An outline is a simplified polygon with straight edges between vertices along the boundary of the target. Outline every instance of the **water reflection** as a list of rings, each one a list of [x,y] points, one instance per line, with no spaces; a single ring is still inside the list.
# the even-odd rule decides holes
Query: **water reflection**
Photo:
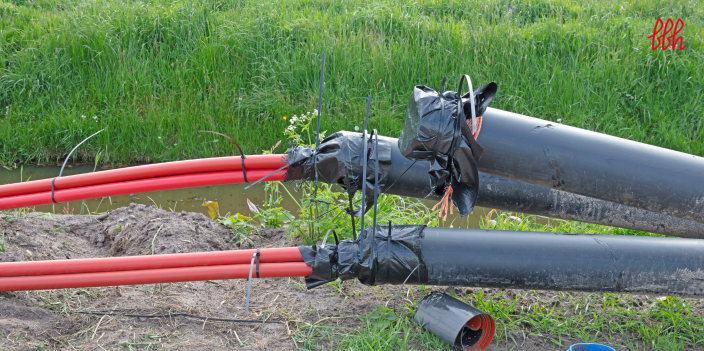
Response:
[[[103,212],[126,206],[132,203],[155,205],[166,210],[178,212],[182,211],[207,213],[207,208],[202,206],[204,199],[218,202],[220,214],[233,213],[250,214],[246,199],[260,205],[265,199],[264,184],[260,183],[245,191],[246,184],[234,184],[159,191],[111,197],[107,198],[86,200],[84,206],[81,201],[38,206],[34,209],[42,212],[84,214],[88,212]],[[45,179],[54,177],[58,175],[60,167],[54,166],[42,166],[27,165],[23,167],[10,170],[0,169],[0,184],[16,183],[21,181]],[[463,219],[456,214],[449,215],[445,226],[478,228],[480,217],[488,211],[486,209],[477,207],[471,215]],[[92,172],[95,166],[87,164],[83,165],[68,165],[63,174],[63,176]],[[281,206],[295,215],[298,208],[296,204],[284,191]],[[290,192],[298,199],[301,195],[294,183],[284,184]],[[432,207],[436,202],[424,200],[426,206]],[[99,167],[96,171],[105,170]]]

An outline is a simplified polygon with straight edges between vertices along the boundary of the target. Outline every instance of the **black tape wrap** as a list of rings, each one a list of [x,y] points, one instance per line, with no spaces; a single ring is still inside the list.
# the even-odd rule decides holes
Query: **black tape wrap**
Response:
[[[466,121],[471,116],[468,92],[462,96],[452,91],[446,91],[441,94],[426,86],[420,85],[414,88],[408,107],[403,129],[398,141],[398,147],[403,155],[412,160],[431,162],[429,173],[434,184],[435,193],[442,196],[448,184],[453,187],[452,199],[463,218],[471,213],[476,201],[478,192],[478,172],[477,163],[483,151],[482,147],[476,142]],[[492,82],[475,90],[476,116],[482,116],[497,91],[496,84]]]
[[[420,284],[427,282],[428,274],[420,254],[420,242],[425,226],[411,225],[401,225],[387,226],[377,225],[374,233],[371,226],[366,228],[362,246],[362,252],[360,252],[360,239],[354,240],[343,240],[337,245],[327,245],[323,246],[315,245],[298,247],[306,264],[313,266],[313,273],[306,278],[306,285],[310,289],[338,279],[349,280],[357,278],[364,284],[371,286],[381,284],[401,284],[413,273],[408,282]],[[372,262],[371,240],[375,240],[376,262]]]
[[[350,195],[361,189],[363,168],[362,155],[363,143],[362,134],[343,131],[332,134],[323,140],[316,152],[313,148],[301,146],[288,151],[289,164],[286,179],[299,180],[316,180],[315,168],[317,165],[318,180],[328,183],[341,185]],[[379,136],[378,141],[379,189],[384,187],[391,161],[391,150],[396,139]],[[374,171],[376,167],[376,152],[372,152],[375,141],[370,135],[366,153],[367,166],[366,179],[366,204],[365,213],[369,209],[374,199],[375,176]]]
[[[256,256],[256,278],[260,278],[259,269],[260,251],[260,249],[257,249]]]
[[[51,196],[52,201],[55,205],[57,202],[54,197],[55,191],[55,181],[57,177],[56,177],[52,179]]]

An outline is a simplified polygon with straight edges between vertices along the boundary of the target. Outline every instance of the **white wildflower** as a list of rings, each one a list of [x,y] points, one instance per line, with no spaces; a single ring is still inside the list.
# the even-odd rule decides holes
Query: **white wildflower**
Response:
[[[217,140],[212,141],[214,142],[218,142],[220,140],[215,139]]]
[[[94,116],[93,119],[97,120],[98,117],[96,116]]]
[[[158,135],[158,139],[161,139],[160,135],[159,137]]]
[[[80,116],[85,119],[87,117],[84,115]]]
[[[518,217],[514,216],[508,216],[504,221],[504,223],[508,222],[510,220],[518,221],[519,223],[523,221]]]
[[[557,121],[557,123],[562,123],[562,119],[560,118],[558,118]]]
[[[174,146],[177,146],[177,143],[175,143]]]
[[[354,129],[355,131],[359,131],[359,127],[357,126],[355,126]]]

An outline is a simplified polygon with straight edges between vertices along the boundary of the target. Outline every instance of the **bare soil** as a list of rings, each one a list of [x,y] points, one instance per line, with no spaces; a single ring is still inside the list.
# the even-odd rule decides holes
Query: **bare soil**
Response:
[[[245,315],[246,280],[186,282],[168,284],[0,293],[0,350],[67,349],[98,350],[163,349],[221,350],[238,348],[264,350],[294,350],[301,346],[293,341],[294,336],[300,338],[301,328],[312,324],[358,328],[361,324],[359,317],[376,309],[375,305],[388,305],[399,288],[392,286],[369,287],[349,281],[342,286],[327,285],[307,291],[302,278],[253,279],[250,315]],[[0,232],[4,233],[5,252],[0,253],[0,261],[46,260],[209,251],[239,249],[231,241],[228,229],[199,213],[172,213],[150,206],[132,204],[102,215],[61,215],[41,213],[31,213],[18,217],[0,217]],[[487,350],[563,350],[567,347],[557,347],[548,338],[515,334],[507,342],[495,343]],[[285,235],[283,229],[270,229],[253,236],[256,247],[262,248],[301,245]],[[129,317],[122,315],[99,315],[80,313],[100,310],[128,310],[130,314],[145,315],[183,313],[210,318],[256,320],[252,323],[223,322],[179,316],[163,318]],[[519,295],[522,291],[487,289],[486,294],[504,293]],[[580,341],[563,339],[563,346]],[[448,287],[433,287],[436,292]],[[419,289],[413,296],[420,300]],[[321,344],[322,349],[331,348]]]

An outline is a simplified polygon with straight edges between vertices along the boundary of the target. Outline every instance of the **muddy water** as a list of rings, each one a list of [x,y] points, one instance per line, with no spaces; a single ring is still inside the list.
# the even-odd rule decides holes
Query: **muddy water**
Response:
[[[107,198],[86,200],[83,206],[81,201],[49,205],[37,206],[35,210],[43,212],[83,214],[108,211],[134,203],[149,205],[155,205],[166,210],[178,212],[182,211],[207,213],[207,209],[203,205],[204,200],[218,202],[220,214],[233,213],[249,214],[247,199],[256,204],[262,204],[266,196],[264,189],[266,184],[260,183],[245,191],[246,184],[234,184],[160,191],[119,196],[114,196]],[[0,168],[0,184],[16,183],[22,181],[52,178],[59,174],[60,167],[54,166],[42,166],[27,165],[10,170]],[[471,215],[463,219],[456,214],[449,215],[446,226],[450,226],[466,228],[479,228],[480,216],[489,211],[482,208],[477,207]],[[92,172],[95,166],[86,164],[84,165],[67,165],[64,171],[63,176]],[[296,203],[283,191],[283,198],[281,206],[295,215],[298,209]],[[285,186],[297,199],[301,197],[295,186],[291,183]],[[435,202],[425,201],[426,206],[433,206]],[[95,171],[105,170],[99,167]]]

